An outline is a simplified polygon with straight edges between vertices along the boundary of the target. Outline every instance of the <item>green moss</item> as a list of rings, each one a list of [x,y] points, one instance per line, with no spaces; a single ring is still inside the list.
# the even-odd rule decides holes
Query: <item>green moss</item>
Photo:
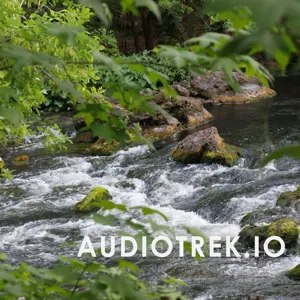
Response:
[[[107,156],[111,155],[120,149],[120,143],[114,140],[113,140],[109,142],[103,141],[104,142],[98,141],[91,146],[89,148],[89,153],[96,156]]]
[[[294,280],[300,280],[300,265],[297,265],[296,267],[288,271],[286,274],[287,277]]]
[[[171,155],[175,161],[186,163],[190,163],[189,162],[190,153],[186,150],[182,150],[178,148],[180,147],[176,146],[173,150],[171,154]]]
[[[292,192],[290,192],[282,193],[279,197],[276,203],[277,206],[284,207],[288,207],[292,205],[293,203],[293,202],[297,201],[297,203],[300,199],[300,187],[298,187],[296,191]]]
[[[287,247],[292,247],[296,245],[298,240],[299,230],[297,225],[293,219],[291,219],[285,218],[287,219],[282,219],[274,222],[269,226],[267,232],[267,236],[280,236],[284,241]],[[276,241],[274,241],[272,246],[271,244],[270,244],[273,248],[277,248],[280,244]]]
[[[113,198],[112,197],[108,191],[108,190],[102,187],[94,187],[90,192],[84,199],[75,205],[74,210],[77,212],[84,213],[88,213],[98,209],[101,207],[101,201],[105,200],[109,200]]]
[[[228,144],[222,143],[220,147],[216,151],[212,151],[208,149],[201,154],[197,153],[193,155],[186,149],[180,149],[177,145],[173,150],[171,154],[174,160],[179,162],[186,163],[217,163],[228,166],[232,166],[236,164],[239,158],[242,154],[242,150],[239,148]]]
[[[287,248],[291,248],[295,246],[298,240],[299,230],[297,225],[293,219],[285,218],[274,222],[269,225],[263,226],[247,226],[243,228],[239,235],[240,237],[240,241],[245,245],[251,247],[254,245],[254,237],[259,235],[262,244],[268,237],[277,236],[281,237],[284,241]],[[279,245],[277,241],[270,243],[270,248],[277,249]]]
[[[176,131],[176,126],[173,126],[170,125],[166,126],[162,126],[158,128],[151,129],[151,130],[149,129],[144,132],[144,136],[150,141],[153,142],[162,141],[171,138],[173,138]]]
[[[267,237],[267,230],[268,226],[257,226],[259,227],[251,226],[245,226],[239,234],[240,238],[240,240],[245,246],[249,247],[253,247],[254,245],[255,236],[259,236],[260,238],[260,240],[265,240]]]
[[[223,142],[217,151],[206,151],[203,155],[203,161],[206,161],[214,163],[219,163],[223,165],[230,166],[232,166],[236,164],[238,160],[239,156],[241,156],[242,152],[242,150],[237,147],[224,143]]]

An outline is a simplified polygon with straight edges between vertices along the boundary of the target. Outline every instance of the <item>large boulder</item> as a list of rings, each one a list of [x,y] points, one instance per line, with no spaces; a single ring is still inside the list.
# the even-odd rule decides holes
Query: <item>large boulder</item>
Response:
[[[248,247],[254,247],[254,239],[257,235],[260,239],[261,244],[263,244],[265,240],[269,237],[274,236],[278,236],[282,238],[285,243],[286,248],[291,248],[297,245],[299,233],[298,227],[296,223],[293,219],[286,218],[284,219],[278,220],[274,222],[269,225],[257,226],[245,226],[239,234],[241,243]],[[276,241],[269,243],[269,248],[277,249],[280,244]]]
[[[232,91],[232,89],[229,84],[225,79],[226,75],[225,73],[221,71],[216,71],[218,72],[207,72],[205,75],[201,76],[193,76],[191,80],[191,87],[190,92],[192,96],[201,97],[203,97],[207,99],[211,99],[213,96],[217,95],[221,95],[227,92]]]
[[[235,72],[233,72],[233,77],[238,84],[240,84],[240,90],[237,92],[234,91],[231,86],[226,80],[227,74],[223,71],[215,71],[217,72],[208,71],[205,75],[201,76],[194,76],[191,81],[191,86],[190,93],[192,96],[205,98],[209,103],[220,104],[239,104],[251,102],[257,100],[273,97],[277,94],[274,90],[264,87],[259,81],[256,77],[248,78],[247,75]]]
[[[232,166],[236,163],[238,159],[242,154],[242,150],[240,148],[225,143],[219,135],[217,129],[214,127],[212,127],[207,129],[199,131],[188,136],[179,143],[173,150],[171,154],[174,160],[179,162],[186,163],[217,163],[228,166]]]
[[[75,205],[74,210],[75,212],[82,213],[89,213],[95,211],[97,211],[101,206],[101,202],[106,200],[110,200],[113,198],[112,197],[108,191],[108,190],[102,187],[94,187],[84,199]]]

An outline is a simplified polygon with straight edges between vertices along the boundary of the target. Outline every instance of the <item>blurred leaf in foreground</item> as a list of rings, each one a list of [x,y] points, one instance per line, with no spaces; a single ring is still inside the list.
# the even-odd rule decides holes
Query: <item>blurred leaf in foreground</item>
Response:
[[[273,160],[277,160],[285,156],[292,157],[290,158],[296,159],[300,159],[300,147],[299,145],[297,146],[291,146],[280,148],[276,150],[269,155],[264,159],[263,164],[264,166]]]

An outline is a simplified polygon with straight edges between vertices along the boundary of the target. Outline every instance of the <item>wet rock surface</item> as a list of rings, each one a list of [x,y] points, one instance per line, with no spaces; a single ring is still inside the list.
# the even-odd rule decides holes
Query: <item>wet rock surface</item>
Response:
[[[240,238],[240,242],[247,247],[253,247],[255,238],[257,235],[260,239],[260,245],[262,245],[267,238],[273,236],[277,236],[282,238],[285,243],[286,248],[291,248],[296,246],[298,241],[299,231],[298,226],[294,220],[289,218],[286,218],[275,221],[268,225],[257,226],[253,225],[244,227],[239,234]],[[274,241],[269,244],[270,248],[276,249],[279,247],[279,243],[276,241]]]
[[[173,150],[171,154],[174,160],[179,162],[186,163],[216,163],[228,166],[232,166],[236,163],[238,159],[242,154],[242,150],[239,148],[225,143],[221,137],[219,136],[218,131],[215,127],[212,127],[207,129],[199,131],[188,136],[177,145]]]
[[[282,193],[277,200],[276,205],[277,206],[285,208],[287,207],[292,208],[299,213],[300,213],[300,187],[298,187],[296,191],[290,192]]]

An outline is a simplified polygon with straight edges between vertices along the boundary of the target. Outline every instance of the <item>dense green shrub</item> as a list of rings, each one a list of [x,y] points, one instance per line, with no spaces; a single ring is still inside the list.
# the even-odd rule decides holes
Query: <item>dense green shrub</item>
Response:
[[[169,83],[171,84],[185,80],[189,80],[190,74],[187,70],[183,69],[179,69],[174,66],[172,59],[159,56],[155,53],[146,50],[139,54],[134,54],[128,57],[125,56],[119,57],[123,64],[122,66],[123,72],[122,76],[126,79],[138,83],[142,89],[150,88],[151,89],[157,89],[163,85],[161,82],[155,83],[148,78],[147,74],[142,73],[138,73],[131,69],[129,65],[132,63],[140,63],[162,74],[167,78]],[[98,73],[97,73],[100,78],[100,83],[105,86],[105,83],[114,82],[121,79],[110,69],[96,66]]]

